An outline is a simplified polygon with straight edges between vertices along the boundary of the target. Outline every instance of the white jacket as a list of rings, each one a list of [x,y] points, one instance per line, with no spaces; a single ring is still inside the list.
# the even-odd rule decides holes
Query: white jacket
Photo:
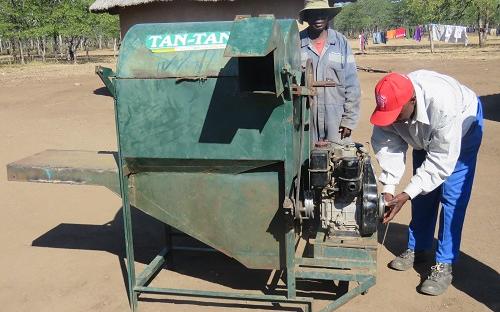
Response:
[[[415,88],[416,100],[416,110],[412,120],[402,123],[395,123],[389,126],[383,127],[374,126],[372,136],[372,143],[377,159],[382,170],[379,180],[384,186],[382,192],[394,195],[395,189],[404,173],[405,167],[406,152],[409,145],[418,150],[425,150],[427,155],[425,160],[404,190],[412,198],[420,194],[429,193],[443,183],[446,178],[452,174],[460,153],[462,137],[466,134],[476,117],[478,101],[476,94],[453,78],[432,71],[420,70],[407,74]]]

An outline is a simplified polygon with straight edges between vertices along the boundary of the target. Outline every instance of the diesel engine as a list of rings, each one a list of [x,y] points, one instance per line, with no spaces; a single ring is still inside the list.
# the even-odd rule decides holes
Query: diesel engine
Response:
[[[311,217],[316,211],[319,215],[314,218],[319,220],[322,228],[326,230],[330,236],[342,235],[355,236],[367,236],[373,234],[376,230],[378,221],[384,210],[383,204],[379,202],[376,181],[369,155],[363,146],[359,144],[338,145],[333,143],[322,142],[311,149],[309,165],[309,190],[305,192],[304,197],[305,210],[311,212]]]

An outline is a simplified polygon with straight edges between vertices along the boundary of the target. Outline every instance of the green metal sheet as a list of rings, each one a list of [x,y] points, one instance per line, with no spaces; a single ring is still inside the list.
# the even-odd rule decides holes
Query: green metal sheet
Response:
[[[292,183],[297,173],[297,168],[299,168],[300,132],[301,114],[301,106],[305,107],[302,97],[294,96],[290,94],[284,94],[288,104],[284,106],[285,114],[288,118],[285,121],[286,140],[285,147],[285,180],[286,194],[289,194]],[[286,84],[290,93],[290,83],[300,83],[301,79],[301,63],[299,51],[300,51],[299,31],[295,20],[278,20],[283,35],[285,48],[284,51],[285,66],[291,70],[293,76],[289,76]],[[304,137],[305,141],[303,149],[306,156],[308,152],[309,140],[309,131],[306,130]],[[308,115],[306,111],[304,120],[308,120]]]
[[[264,58],[272,53],[273,67],[271,69],[274,76],[274,93],[278,96],[282,94],[284,90],[284,86],[282,72],[285,62],[285,47],[283,38],[279,24],[272,15],[255,17],[242,17],[238,18],[234,21],[229,39],[223,56],[242,58]],[[265,69],[262,69],[262,74],[266,74]],[[243,72],[239,72],[240,76],[246,74]]]
[[[105,67],[100,66],[96,66],[95,71],[105,85],[107,89],[114,98],[115,94],[115,88],[114,84],[115,74],[112,69]]]
[[[159,172],[147,172],[131,175],[130,202],[141,210],[237,260],[249,268],[262,269],[277,269],[281,267],[280,257],[284,236],[283,215],[279,208],[282,200],[280,196],[280,171],[268,171],[263,170],[238,174]]]
[[[268,94],[251,94],[238,92],[238,79],[226,77],[217,79],[208,79],[204,81],[185,81],[179,82],[173,79],[117,79],[117,110],[122,151],[125,158],[215,159],[256,160],[284,160],[285,128],[285,120],[293,118],[284,114],[285,110],[283,100]]]
[[[217,173],[236,174],[245,172],[253,169],[267,166],[275,163],[275,161],[255,160],[251,161],[247,160],[232,160],[188,159],[171,159],[149,158],[127,158],[127,167],[130,173],[145,172],[194,172]]]
[[[203,77],[226,76],[237,76],[237,63],[230,58],[223,55],[233,22],[208,22],[204,23],[147,24],[136,24],[129,30],[124,38],[117,64],[116,76],[121,79],[142,78],[148,79],[155,78]]]
[[[289,191],[298,166],[297,157],[299,129],[295,115],[300,111],[301,100],[289,93],[281,95],[287,86],[301,78],[290,79],[282,69],[299,66],[297,25],[294,21],[280,22],[271,17],[244,18],[235,22],[178,24],[135,25],[126,36],[120,56],[115,84],[116,88],[116,110],[120,152],[130,173],[130,202],[139,209],[218,250],[223,252],[250,268],[275,269],[284,267],[284,236],[283,213],[280,209],[285,196]],[[199,34],[203,31],[218,35],[230,31],[225,57],[221,45],[206,50],[172,44],[180,34]],[[263,70],[276,92],[267,94],[248,92],[241,89],[243,78],[252,67],[249,62],[255,61]],[[241,66],[239,59],[245,59],[245,66]]]
[[[275,95],[280,95],[286,86],[290,87],[292,80],[283,74],[283,67],[295,69],[294,73],[298,75],[294,80],[300,82],[300,61],[297,23],[293,20],[276,20],[271,16],[238,19],[234,22],[182,23],[172,24],[140,24],[130,29],[124,40],[118,62],[115,84],[117,89],[117,109],[122,149],[128,165],[140,162],[145,163],[144,159],[206,160],[285,161],[286,171],[286,187],[287,193],[297,170],[298,130],[297,126],[301,100],[289,94],[277,97],[269,94],[258,94],[241,91],[238,58],[225,57],[223,46],[228,51],[240,52],[239,57],[273,54]],[[205,38],[212,34],[216,37],[223,33],[229,33],[227,45],[222,44],[216,48],[195,50],[193,46],[183,45],[182,39],[193,40],[205,32]],[[187,171],[198,170],[186,168]]]
[[[298,77],[300,82],[301,70],[300,45],[300,38],[296,20],[288,19],[290,20],[281,19],[276,21],[280,28],[284,42],[284,54],[285,64],[288,64],[289,69]]]
[[[280,41],[278,24],[273,16],[266,16],[264,17],[249,17],[237,18],[233,23],[231,31],[231,35],[228,41],[224,56],[231,57],[264,57],[270,53],[279,46],[284,46]]]

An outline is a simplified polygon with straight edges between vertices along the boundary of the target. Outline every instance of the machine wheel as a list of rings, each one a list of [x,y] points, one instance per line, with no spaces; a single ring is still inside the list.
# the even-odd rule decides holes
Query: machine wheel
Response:
[[[365,236],[371,235],[376,232],[377,228],[378,221],[380,217],[379,214],[379,196],[378,196],[376,180],[371,163],[369,155],[364,157],[363,164],[362,196],[361,224],[360,227],[360,235]]]

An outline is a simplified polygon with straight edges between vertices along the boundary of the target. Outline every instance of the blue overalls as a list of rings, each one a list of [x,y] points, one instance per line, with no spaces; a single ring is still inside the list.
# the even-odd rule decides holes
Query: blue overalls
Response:
[[[409,226],[408,248],[417,251],[428,250],[432,248],[439,204],[441,203],[442,208],[440,218],[436,256],[436,262],[445,263],[452,263],[458,258],[463,224],[467,207],[471,194],[478,152],[482,139],[484,123],[481,102],[478,98],[478,106],[476,119],[467,132],[462,138],[460,154],[453,173],[445,180],[443,184],[428,194],[416,196],[412,201],[412,219]],[[413,171],[420,167],[426,157],[426,150],[413,150]]]

